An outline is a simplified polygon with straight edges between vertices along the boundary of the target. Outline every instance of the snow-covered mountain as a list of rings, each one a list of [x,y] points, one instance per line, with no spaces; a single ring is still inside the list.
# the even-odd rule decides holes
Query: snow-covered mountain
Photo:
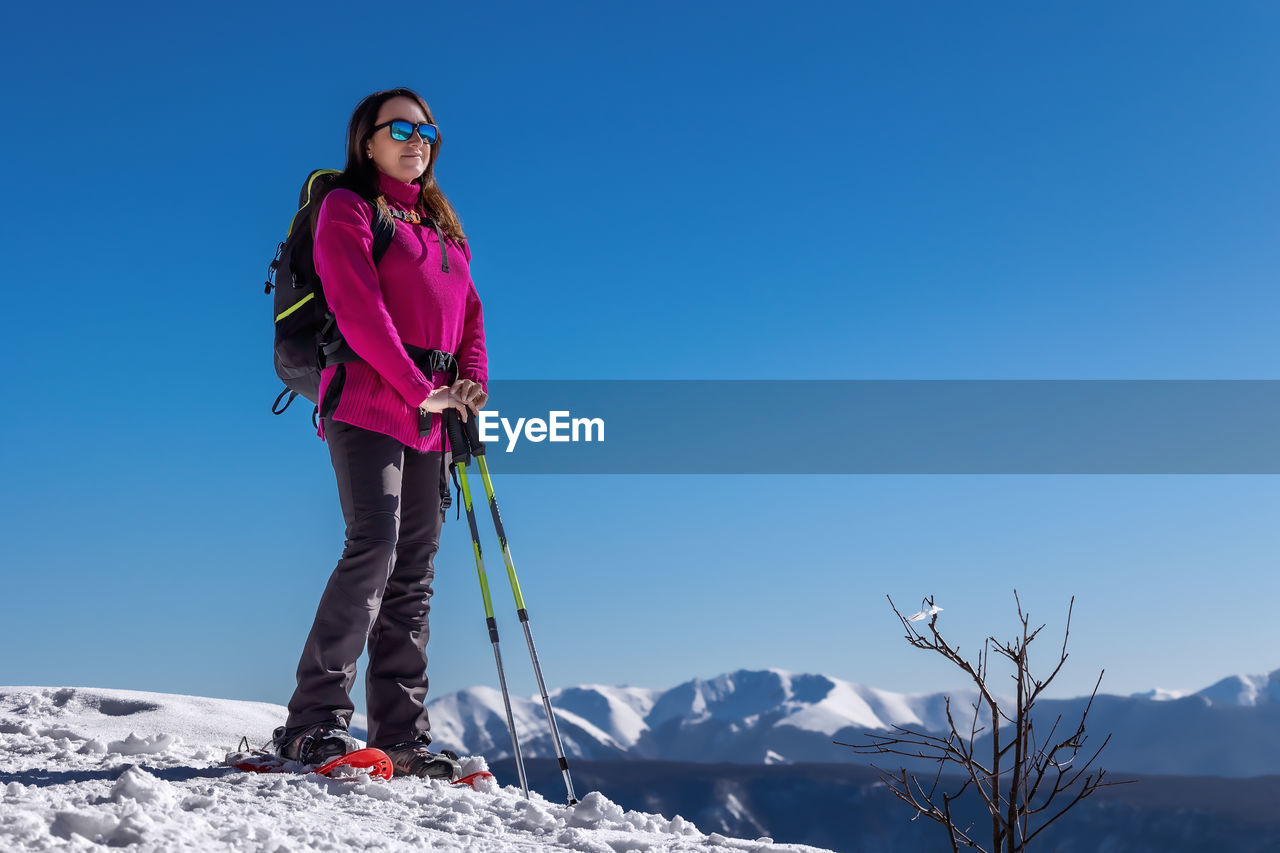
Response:
[[[972,714],[976,690],[911,694],[896,693],[822,675],[769,670],[739,670],[707,680],[695,679],[666,690],[586,685],[553,691],[551,699],[568,756],[597,760],[626,758],[681,761],[750,763],[855,762],[860,758],[832,741],[856,742],[860,735],[898,725],[938,732],[945,729],[945,702],[950,695],[953,715]],[[1132,772],[1244,776],[1271,773],[1280,765],[1280,670],[1265,676],[1232,676],[1191,695],[1160,689],[1132,696],[1099,696],[1090,715],[1089,733],[1114,735],[1104,765]],[[470,688],[429,703],[435,742],[495,759],[511,756],[511,746],[500,694],[491,688]],[[524,755],[548,757],[555,755],[539,698],[513,697],[513,710]],[[1086,698],[1041,701],[1041,713],[1074,721],[1083,710]]]
[[[741,670],[708,680],[695,679],[667,690],[587,685],[555,690],[549,695],[568,754],[597,760],[621,757],[713,761],[725,760],[764,761],[768,744],[746,756],[740,750],[742,740],[773,729],[781,739],[818,735],[827,744],[833,734],[851,729],[884,729],[896,724],[922,726],[933,731],[944,724],[946,693],[900,694],[828,677],[771,669],[759,671]],[[454,693],[428,703],[435,741],[499,758],[510,756],[510,737],[499,691],[478,686]],[[536,697],[512,697],[512,710],[524,754],[549,757],[554,754],[541,700]],[[724,741],[724,750],[709,742],[692,758],[673,751],[684,748],[690,733],[702,733],[711,741]],[[971,703],[976,691],[953,691],[953,702]],[[805,755],[805,760],[823,760]]]
[[[1202,697],[1217,705],[1231,705],[1249,707],[1280,703],[1280,669],[1266,675],[1236,675],[1230,676],[1192,695]]]

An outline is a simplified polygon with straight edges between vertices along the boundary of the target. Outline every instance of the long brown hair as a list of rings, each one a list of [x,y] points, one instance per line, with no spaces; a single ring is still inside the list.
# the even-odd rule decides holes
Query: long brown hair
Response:
[[[347,136],[347,154],[345,170],[331,182],[331,187],[341,187],[352,190],[367,199],[375,200],[386,214],[386,203],[379,186],[377,165],[366,155],[366,143],[372,135],[372,128],[383,102],[395,97],[405,97],[413,100],[421,107],[429,122],[435,124],[433,114],[424,99],[411,89],[401,87],[376,92],[364,98],[355,108],[349,122]],[[459,217],[436,182],[434,170],[441,148],[444,133],[439,133],[436,142],[428,147],[430,154],[426,171],[414,182],[420,185],[419,204],[430,215],[435,218],[444,232],[459,242],[466,240]]]

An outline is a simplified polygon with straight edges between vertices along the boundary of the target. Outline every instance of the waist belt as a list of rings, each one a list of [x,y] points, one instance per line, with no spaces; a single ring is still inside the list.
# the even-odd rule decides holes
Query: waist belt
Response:
[[[446,372],[456,377],[456,357],[451,353],[440,350],[423,348],[405,342],[401,342],[404,349],[416,366],[428,375],[433,372]],[[340,335],[336,339],[320,345],[321,354],[320,367],[362,360]],[[320,340],[333,322],[331,321],[325,327]]]
[[[433,373],[448,373],[451,382],[457,379],[457,363],[454,354],[436,349],[429,349],[402,342],[403,348],[415,365],[430,379]],[[330,365],[361,360],[343,338],[339,337],[335,340],[321,345],[322,357],[321,365]],[[418,410],[420,437],[428,436],[432,427],[432,414]],[[332,322],[332,316],[325,328],[326,332]]]
[[[457,364],[454,354],[440,350],[423,348],[403,342],[403,347],[416,366],[430,377],[430,373],[439,372],[449,373],[452,377],[456,374]]]
[[[320,345],[319,362],[321,368],[331,365],[362,360],[339,333],[331,340],[327,339],[335,323],[333,315],[329,314],[319,336]],[[446,372],[456,377],[456,359],[452,353],[439,350],[422,348],[405,342],[401,342],[404,349],[416,366],[428,375],[432,372]]]

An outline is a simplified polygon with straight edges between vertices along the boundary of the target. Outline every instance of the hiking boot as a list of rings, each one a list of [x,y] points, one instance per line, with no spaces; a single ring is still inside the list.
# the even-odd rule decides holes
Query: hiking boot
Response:
[[[417,739],[382,748],[392,762],[395,776],[415,776],[453,781],[461,777],[461,765],[457,754],[449,750],[443,750],[438,754],[429,749],[427,740]]]
[[[281,757],[299,762],[306,765],[321,765],[348,753],[362,748],[361,744],[350,735],[344,727],[333,723],[324,722],[291,729],[282,726],[275,729],[270,748]]]

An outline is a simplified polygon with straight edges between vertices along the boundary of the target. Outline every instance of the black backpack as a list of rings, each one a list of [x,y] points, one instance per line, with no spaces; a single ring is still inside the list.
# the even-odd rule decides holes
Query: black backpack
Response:
[[[264,293],[275,291],[273,303],[275,371],[286,386],[272,405],[273,414],[282,414],[297,396],[303,396],[314,404],[318,404],[321,371],[325,366],[359,359],[342,337],[326,299],[313,260],[314,233],[321,203],[334,178],[341,173],[337,170],[322,169],[311,172],[301,188],[297,210],[290,222],[285,240],[279,243],[274,258],[269,265]],[[373,204],[374,213],[372,258],[376,266],[392,241],[396,222],[384,214],[380,205]],[[287,393],[289,399],[279,405]]]

